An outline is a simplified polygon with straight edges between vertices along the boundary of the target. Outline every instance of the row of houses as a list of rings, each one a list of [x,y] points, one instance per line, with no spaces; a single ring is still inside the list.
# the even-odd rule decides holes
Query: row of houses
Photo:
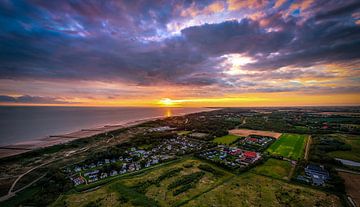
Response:
[[[257,152],[244,150],[240,148],[236,147],[229,147],[222,145],[220,145],[214,149],[208,150],[200,153],[199,156],[207,160],[217,163],[223,164],[228,167],[233,168],[237,168],[247,166],[255,162],[261,158],[261,154]]]
[[[255,151],[260,152],[264,151],[267,147],[271,145],[276,139],[272,137],[266,136],[253,135],[249,135],[249,136],[243,139],[240,139],[237,144],[240,147],[246,149]]]
[[[202,141],[194,140],[183,137],[179,137],[176,139],[166,139],[159,144],[151,148],[146,150],[133,147],[124,151],[123,155],[116,158],[104,159],[88,164],[84,164],[80,163],[72,167],[67,168],[67,172],[71,174],[70,178],[76,186],[85,182],[80,182],[81,178],[85,179],[89,183],[104,179],[108,177],[135,171],[152,166],[165,161],[176,158],[177,155],[181,155],[201,150],[206,147],[206,143]],[[113,169],[113,166],[118,166],[121,165],[121,168]]]

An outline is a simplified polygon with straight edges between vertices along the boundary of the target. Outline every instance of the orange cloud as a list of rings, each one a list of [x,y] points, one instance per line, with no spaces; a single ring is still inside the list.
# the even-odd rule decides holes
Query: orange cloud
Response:
[[[290,6],[290,10],[293,11],[291,10],[299,9],[304,10],[310,7],[310,5],[315,1],[313,0],[304,0],[302,1],[298,1],[294,3]]]
[[[218,2],[214,2],[206,7],[202,9],[199,9],[197,8],[195,3],[191,3],[193,4],[188,8],[186,9],[182,9],[180,15],[183,17],[193,17],[201,15],[207,15],[215,13],[222,12],[225,8],[225,7],[224,3],[220,2],[216,1]]]
[[[241,0],[227,0],[228,8],[231,11],[235,11],[244,8],[250,8],[254,9],[255,8],[259,8],[265,6],[267,3],[267,1],[259,0],[251,0],[247,1]]]
[[[283,5],[286,1],[287,0],[277,0],[274,6],[276,8],[278,8]]]

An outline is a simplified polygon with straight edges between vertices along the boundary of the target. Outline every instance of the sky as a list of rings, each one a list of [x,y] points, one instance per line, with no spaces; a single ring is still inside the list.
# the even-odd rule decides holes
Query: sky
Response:
[[[255,0],[251,1],[237,0],[205,0],[201,1],[181,0],[126,0],[122,1],[66,0],[59,1],[39,0],[28,1],[18,0],[0,0],[0,105],[59,105],[82,106],[177,106],[185,107],[226,106],[292,106],[327,105],[360,105],[360,0],[268,0]]]

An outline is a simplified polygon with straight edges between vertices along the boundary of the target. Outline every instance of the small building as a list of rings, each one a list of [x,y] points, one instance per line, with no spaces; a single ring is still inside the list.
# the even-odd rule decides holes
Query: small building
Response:
[[[257,153],[252,151],[246,151],[242,154],[247,158],[251,158],[252,159],[257,157]]]
[[[311,178],[312,182],[313,185],[320,186],[324,185],[326,180],[328,180],[330,177],[329,172],[326,170],[325,170],[323,166],[315,164],[309,164],[305,169],[305,173]]]

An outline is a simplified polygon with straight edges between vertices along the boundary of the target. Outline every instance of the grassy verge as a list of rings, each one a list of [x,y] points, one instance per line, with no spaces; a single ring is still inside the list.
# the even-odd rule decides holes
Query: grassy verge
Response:
[[[237,141],[240,137],[235,135],[229,134],[230,135],[226,135],[221,137],[219,137],[216,138],[212,141],[218,144],[222,144],[229,145]]]

